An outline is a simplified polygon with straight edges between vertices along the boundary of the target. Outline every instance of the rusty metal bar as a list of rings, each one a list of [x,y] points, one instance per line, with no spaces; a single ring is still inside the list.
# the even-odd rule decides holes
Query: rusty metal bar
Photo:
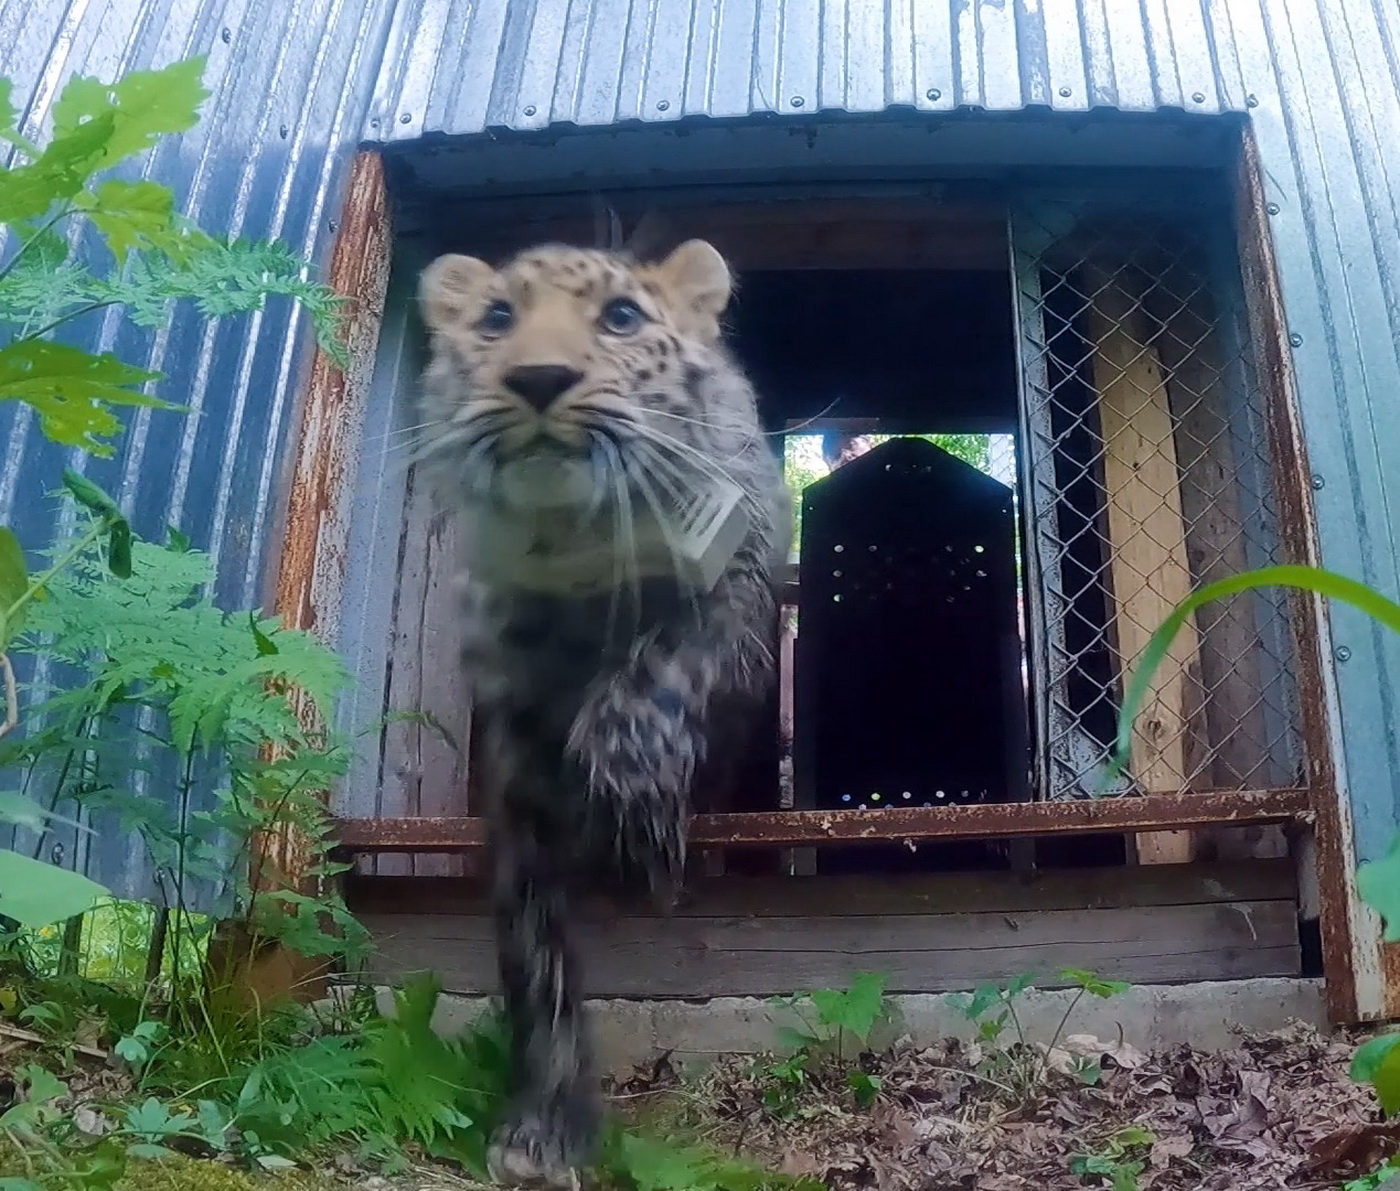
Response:
[[[1081,801],[837,811],[778,811],[695,816],[689,838],[692,846],[761,847],[1012,837],[1189,828],[1197,826],[1311,821],[1312,809],[1310,794],[1302,789],[1191,794],[1169,794]],[[485,847],[485,822],[479,818],[341,819],[334,827],[341,850],[354,854],[468,852]]]

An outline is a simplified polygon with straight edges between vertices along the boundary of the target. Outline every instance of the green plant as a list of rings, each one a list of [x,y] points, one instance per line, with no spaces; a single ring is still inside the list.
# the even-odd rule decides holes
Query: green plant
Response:
[[[1341,1191],[1375,1191],[1400,1177],[1400,1156],[1392,1158],[1373,1171],[1356,1179],[1346,1181],[1342,1186]]]
[[[31,408],[42,433],[53,442],[108,457],[121,426],[117,408],[178,409],[150,391],[161,375],[129,364],[109,352],[92,353],[52,338],[72,322],[107,307],[121,307],[129,321],[148,328],[163,324],[173,302],[188,301],[209,317],[260,310],[274,294],[292,298],[308,311],[323,349],[338,362],[346,358],[339,336],[340,302],[327,288],[306,278],[306,265],[281,245],[214,238],[176,212],[172,191],[154,182],[111,177],[109,172],[152,147],[160,138],[193,128],[207,93],[202,86],[203,59],[194,59],[157,71],[134,72],[111,84],[80,76],[69,80],[54,106],[51,137],[41,146],[19,132],[8,80],[0,79],[0,140],[13,149],[13,164],[0,170],[0,399]],[[49,595],[53,581],[100,540],[105,540],[105,564],[120,578],[132,574],[131,529],[117,504],[95,484],[71,469],[63,475],[65,488],[91,516],[87,529],[52,558],[47,569],[31,576],[20,541],[9,528],[0,528],[0,677],[5,689],[4,736],[20,724],[17,687],[8,649],[30,615]],[[106,892],[88,879],[8,848],[0,851],[0,895],[8,919],[30,928],[77,916]],[[38,829],[57,816],[21,790],[0,793],[0,822]],[[74,246],[87,240],[105,247],[75,254]]]
[[[1111,774],[1127,773],[1136,721],[1146,703],[1155,676],[1176,637],[1196,610],[1211,602],[1259,588],[1282,587],[1320,595],[1352,605],[1392,631],[1400,634],[1400,605],[1358,581],[1318,568],[1299,566],[1278,566],[1254,570],[1202,587],[1180,603],[1153,634],[1125,691]],[[1390,1118],[1400,1111],[1400,1031],[1382,1034],[1358,1047],[1349,1070],[1355,1082],[1372,1085],[1383,1113]],[[1400,942],[1400,834],[1396,835],[1385,858],[1360,864],[1356,878],[1357,894],[1381,917],[1386,943]],[[1348,1184],[1348,1190],[1376,1187],[1391,1180],[1398,1169],[1394,1159],[1380,1169]]]
[[[786,1025],[779,1027],[779,1043],[791,1053],[767,1064],[765,1071],[769,1086],[764,1091],[765,1106],[776,1115],[788,1115],[795,1111],[797,1097],[820,1067],[835,1065],[858,1106],[867,1108],[876,1101],[882,1085],[880,1077],[857,1066],[847,1068],[846,1063],[853,1043],[857,1055],[869,1051],[873,1030],[890,1016],[884,992],[887,976],[875,973],[857,973],[845,990],[828,989],[773,998],[772,1004],[797,1018],[801,1028]]]
[[[992,984],[981,986],[971,994],[953,998],[953,1004],[971,1022],[977,1025],[977,1042],[989,1048],[985,1075],[1022,1099],[1035,1094],[1043,1082],[1073,1014],[1086,995],[1105,1000],[1125,993],[1131,985],[1105,979],[1083,969],[1062,969],[1059,982],[1075,990],[1049,1041],[1039,1046],[1032,1044],[1017,1008],[1023,997],[1035,987],[1032,974],[1019,975],[1004,987]],[[1097,1083],[1101,1073],[1097,1062],[1085,1058],[1076,1061],[1075,1074],[1086,1083]],[[1005,1041],[1009,1033],[1015,1036],[1010,1046]]]
[[[1139,1126],[1129,1126],[1114,1133],[1098,1153],[1074,1156],[1070,1162],[1070,1172],[1082,1178],[1095,1177],[1104,1180],[1113,1191],[1139,1191],[1139,1177],[1147,1167],[1143,1152],[1155,1144],[1156,1138],[1152,1132]]]

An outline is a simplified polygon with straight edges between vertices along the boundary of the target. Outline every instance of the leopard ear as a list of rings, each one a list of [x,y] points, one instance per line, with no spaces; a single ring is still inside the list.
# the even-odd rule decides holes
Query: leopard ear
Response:
[[[482,303],[483,294],[495,274],[495,270],[479,259],[457,254],[449,254],[437,258],[422,273],[419,284],[419,299],[424,318],[430,329],[441,332],[473,319]]]
[[[733,278],[727,262],[715,247],[704,240],[692,240],[680,245],[664,260],[654,267],[655,276],[682,309],[709,322],[715,322],[729,303],[733,289]]]

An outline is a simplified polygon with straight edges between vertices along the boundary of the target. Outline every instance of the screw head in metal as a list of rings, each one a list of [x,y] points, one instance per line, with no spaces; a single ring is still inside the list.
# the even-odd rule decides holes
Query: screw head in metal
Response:
[[[1294,333],[1289,336],[1289,343],[1294,347],[1300,347],[1303,343],[1303,337],[1299,333]]]
[[[536,115],[538,109],[533,105],[524,107],[524,115],[527,117],[532,117]]]
[[[379,128],[381,123],[380,119],[376,117],[371,119],[370,123],[372,128]]]
[[[1072,89],[1066,86],[1060,88],[1058,94],[1063,98],[1069,98],[1072,94]]]
[[[670,105],[668,100],[662,100],[657,103],[657,110],[664,112],[669,110]]]
[[[1338,647],[1335,651],[1335,656],[1338,661],[1345,663],[1351,658],[1352,652],[1349,647],[1343,645]]]
[[[1256,95],[1251,94],[1246,97],[1246,105],[1250,108],[1255,108],[1259,106],[1259,101]]]
[[[1314,473],[1311,477],[1311,487],[1315,490],[1322,490],[1325,486],[1326,480],[1320,473]]]
[[[52,864],[57,866],[62,864],[65,852],[64,845],[60,842],[56,842],[52,847],[50,853]]]
[[[412,122],[412,118],[411,113],[405,112],[399,117],[399,122],[406,125]]]
[[[289,133],[289,129],[287,125],[284,124],[279,127],[279,135],[282,139],[286,139]]]
[[[1200,92],[1196,92],[1191,96],[1194,103],[1204,103],[1206,99],[1205,93]]]
[[[1270,215],[1277,215],[1280,211],[1280,207],[1278,203],[1270,203],[1266,204],[1266,212]]]
[[[231,28],[223,28],[220,35],[222,41],[226,44],[230,43],[232,38]]]
[[[926,93],[926,98],[931,101],[938,101],[941,97],[941,91],[937,89],[929,89]]]
[[[339,228],[339,223],[335,220],[331,220],[329,223],[329,230],[333,233],[338,232]]]
[[[790,101],[791,106],[795,108],[800,108],[804,106],[805,101],[803,97],[799,96],[793,96]]]

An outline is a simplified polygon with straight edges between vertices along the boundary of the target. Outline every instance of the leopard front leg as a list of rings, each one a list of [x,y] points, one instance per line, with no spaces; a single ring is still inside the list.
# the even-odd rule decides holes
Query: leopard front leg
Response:
[[[560,814],[562,756],[557,744],[552,753],[539,742],[513,741],[495,754],[506,761],[499,801],[493,816],[494,907],[499,969],[511,1039],[513,1091],[507,1115],[490,1151],[490,1173],[499,1181],[517,1185],[577,1188],[579,1171],[592,1157],[600,1122],[599,1092],[593,1075],[567,904],[567,883],[573,848]]]
[[[773,592],[762,575],[731,576],[710,593],[692,624],[655,632],[637,644],[625,666],[596,683],[571,727],[567,750],[579,762],[584,775],[589,833],[593,845],[611,848],[617,871],[629,885],[640,885],[664,906],[674,900],[684,870],[693,778],[708,749],[707,723],[713,697],[722,692],[761,693],[773,675],[773,655],[768,640],[775,625]]]
[[[679,888],[685,863],[692,778],[706,746],[701,721],[676,691],[645,681],[645,675],[634,670],[601,685],[575,721],[570,743],[585,772],[585,829],[589,850],[608,863],[629,893],[650,893],[663,907],[670,904]]]

